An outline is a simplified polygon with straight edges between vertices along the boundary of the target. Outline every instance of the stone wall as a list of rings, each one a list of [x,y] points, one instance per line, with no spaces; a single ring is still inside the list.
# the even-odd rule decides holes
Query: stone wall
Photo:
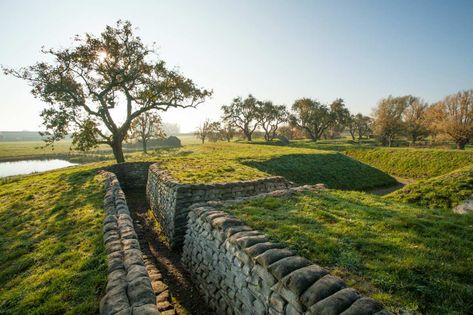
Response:
[[[106,192],[104,200],[106,215],[103,228],[103,238],[107,255],[108,269],[108,276],[105,294],[100,303],[100,313],[109,315],[114,314],[159,314],[156,305],[156,299],[147,270],[144,263],[140,246],[133,224],[123,191],[116,176],[112,172],[103,171]]]
[[[182,259],[196,284],[202,292],[207,303],[218,314],[339,314],[347,315],[376,314],[389,314],[379,302],[361,295],[355,290],[347,287],[342,280],[329,274],[327,270],[298,255],[279,244],[272,242],[266,235],[247,226],[240,220],[215,208],[214,203],[190,207],[188,227],[183,248]],[[274,192],[270,195],[290,194],[295,190],[311,189],[302,187],[279,192]]]
[[[108,171],[114,173],[118,179],[121,184],[122,188],[126,190],[129,189],[145,189],[147,182],[148,176],[148,172],[149,166],[154,162],[126,162],[112,165],[106,168]]]
[[[217,184],[201,184],[195,185],[178,183],[163,171],[159,169],[159,164],[152,164],[149,169],[147,188],[147,196],[149,204],[154,213],[171,248],[181,248],[186,230],[187,220],[187,215],[189,211],[189,206],[196,203],[214,200],[226,200],[235,199],[286,188],[293,186],[293,184],[282,177],[269,177],[261,179],[231,183]]]

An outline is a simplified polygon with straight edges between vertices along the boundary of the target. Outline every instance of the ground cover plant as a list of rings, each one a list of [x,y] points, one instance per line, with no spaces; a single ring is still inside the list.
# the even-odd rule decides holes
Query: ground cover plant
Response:
[[[383,302],[388,309],[397,314],[407,311],[425,314],[467,314],[473,312],[473,271],[471,267],[473,254],[473,215],[457,215],[445,210],[428,210],[414,206],[386,200],[380,197],[360,192],[331,190],[299,194],[281,198],[269,197],[249,201],[226,209],[254,228],[264,231],[272,238],[294,249],[300,254],[323,266],[327,267],[335,274],[341,277],[351,286]]]
[[[473,166],[471,165],[466,167],[456,170],[447,174],[423,180],[406,186],[386,196],[386,198],[403,202],[413,203],[428,208],[444,208],[449,209],[454,207],[473,195]]]
[[[103,199],[104,191],[101,179],[96,173],[97,168],[104,163],[63,169],[28,176],[2,179],[0,186],[0,314],[97,314],[99,301],[106,282],[106,266],[104,249],[102,243]]]
[[[374,168],[336,152],[275,146],[239,144],[233,143],[219,143],[191,146],[187,146],[177,150],[162,151],[157,157],[160,161],[161,167],[177,180],[184,183],[214,183],[256,179],[274,175],[282,176],[298,184],[308,184],[323,183],[332,188],[349,189],[359,190],[395,184],[395,179],[384,173]]]
[[[445,174],[462,167],[464,167],[473,163],[473,152],[469,151],[434,149],[398,148],[383,148],[361,149],[349,149],[345,151],[347,155],[360,161],[373,166],[386,172],[391,175],[407,178],[428,178]]]

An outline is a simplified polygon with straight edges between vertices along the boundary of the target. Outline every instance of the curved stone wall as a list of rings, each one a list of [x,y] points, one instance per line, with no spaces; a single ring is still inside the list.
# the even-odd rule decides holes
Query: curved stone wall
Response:
[[[148,181],[146,189],[148,201],[171,248],[180,248],[182,244],[186,232],[187,218],[190,206],[195,203],[216,200],[229,200],[242,198],[276,190],[292,187],[292,183],[278,176],[248,181],[243,181],[231,183],[213,184],[182,184],[175,181],[165,172],[159,168],[159,164],[154,164],[149,167]]]
[[[241,220],[215,208],[212,204],[191,206],[187,231],[183,248],[182,259],[196,284],[204,295],[207,303],[219,314],[337,314],[350,315],[389,314],[378,301],[363,296],[353,289],[347,287],[342,280],[329,274],[327,270],[298,255],[279,244],[272,242],[266,235],[247,226]],[[282,195],[298,190],[311,189],[302,187],[281,192],[274,192],[270,195]]]
[[[107,255],[108,269],[108,277],[105,295],[100,302],[100,313],[109,315],[116,314],[159,314],[156,305],[156,299],[147,270],[145,267],[137,235],[134,228],[132,219],[126,202],[125,195],[115,174],[107,171],[103,171],[106,193],[104,199],[104,205],[106,213],[103,229],[103,238]]]

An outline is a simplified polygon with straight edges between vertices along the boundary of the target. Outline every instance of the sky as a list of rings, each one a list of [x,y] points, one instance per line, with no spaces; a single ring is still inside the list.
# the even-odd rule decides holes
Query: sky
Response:
[[[258,98],[289,106],[298,98],[307,97],[328,103],[337,98],[343,98],[351,112],[370,114],[380,99],[387,96],[412,94],[433,102],[460,90],[473,88],[473,1],[398,0],[302,1],[263,0],[213,1],[90,1],[52,1],[0,0],[0,65],[16,68],[30,65],[45,59],[40,52],[41,47],[65,48],[71,45],[73,35],[86,33],[98,34],[108,25],[113,25],[118,19],[129,20],[137,28],[136,32],[146,44],[157,43],[159,56],[171,68],[175,68],[201,86],[214,91],[213,97],[194,109],[176,109],[162,114],[163,121],[179,124],[182,132],[191,132],[207,118],[218,120],[221,114],[220,107],[231,102],[233,98],[251,93]],[[13,77],[0,74],[0,131],[42,130],[39,114],[44,105],[30,94],[27,83]]]

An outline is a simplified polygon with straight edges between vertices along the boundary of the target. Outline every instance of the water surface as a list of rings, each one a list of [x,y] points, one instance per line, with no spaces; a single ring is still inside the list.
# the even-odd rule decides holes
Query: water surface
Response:
[[[0,177],[4,177],[8,176],[29,174],[35,172],[41,172],[55,169],[69,166],[78,165],[74,163],[71,163],[65,160],[55,159],[50,159],[48,160],[27,160],[7,162],[0,162]]]

